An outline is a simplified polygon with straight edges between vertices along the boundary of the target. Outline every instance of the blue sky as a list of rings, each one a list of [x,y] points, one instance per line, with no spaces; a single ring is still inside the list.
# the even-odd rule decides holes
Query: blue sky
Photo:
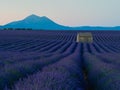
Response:
[[[115,26],[120,25],[120,5],[120,0],[0,0],[0,25],[16,20],[18,20],[22,19],[27,16],[31,14],[35,14],[41,16],[46,16],[58,23],[63,25],[72,26],[84,26],[88,25],[93,26]]]

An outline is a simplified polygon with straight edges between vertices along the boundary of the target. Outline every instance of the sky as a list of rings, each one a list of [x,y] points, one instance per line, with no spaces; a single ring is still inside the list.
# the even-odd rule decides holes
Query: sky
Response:
[[[59,24],[69,26],[117,26],[119,25],[120,27],[120,0],[0,0],[0,25],[3,25],[9,22],[14,21],[20,20],[32,14],[35,14],[41,16],[46,16],[54,21]]]

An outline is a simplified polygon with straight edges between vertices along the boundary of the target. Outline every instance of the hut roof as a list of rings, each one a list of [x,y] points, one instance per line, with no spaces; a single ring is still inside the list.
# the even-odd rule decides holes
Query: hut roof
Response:
[[[84,36],[89,37],[87,36],[92,37],[92,33],[87,32],[85,33],[78,33],[79,36]]]

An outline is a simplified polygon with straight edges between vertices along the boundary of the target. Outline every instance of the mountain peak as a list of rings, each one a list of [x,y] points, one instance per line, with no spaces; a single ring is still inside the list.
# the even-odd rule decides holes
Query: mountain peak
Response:
[[[32,14],[28,16],[23,20],[31,21],[35,21],[38,20],[36,21],[41,20],[50,20],[48,17],[44,16],[41,17],[34,14]]]
[[[34,14],[33,14],[28,16],[23,20],[35,19],[37,19],[41,17]]]
[[[28,16],[31,17],[40,17],[34,14],[32,14]]]

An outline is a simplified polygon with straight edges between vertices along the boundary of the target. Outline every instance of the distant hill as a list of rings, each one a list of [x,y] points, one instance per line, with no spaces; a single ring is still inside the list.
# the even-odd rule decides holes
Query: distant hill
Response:
[[[4,29],[5,28],[10,28],[14,29],[19,28],[26,28],[27,30],[27,28],[31,29],[35,29],[50,30],[120,30],[120,26],[112,27],[97,27],[87,26],[73,27],[66,26],[60,25],[56,23],[47,17],[45,16],[41,17],[33,14],[27,17],[22,20],[11,22],[5,25],[1,26],[0,27],[0,28]]]
[[[36,15],[31,15],[22,20],[18,21],[11,22],[1,27],[4,28],[25,28],[40,29],[51,29],[49,30],[58,29],[67,29],[68,27],[57,24],[48,18],[44,16],[42,17],[40,17]]]
[[[83,26],[79,27],[74,27],[74,30],[120,30],[120,26],[111,27],[107,27],[97,26]]]

